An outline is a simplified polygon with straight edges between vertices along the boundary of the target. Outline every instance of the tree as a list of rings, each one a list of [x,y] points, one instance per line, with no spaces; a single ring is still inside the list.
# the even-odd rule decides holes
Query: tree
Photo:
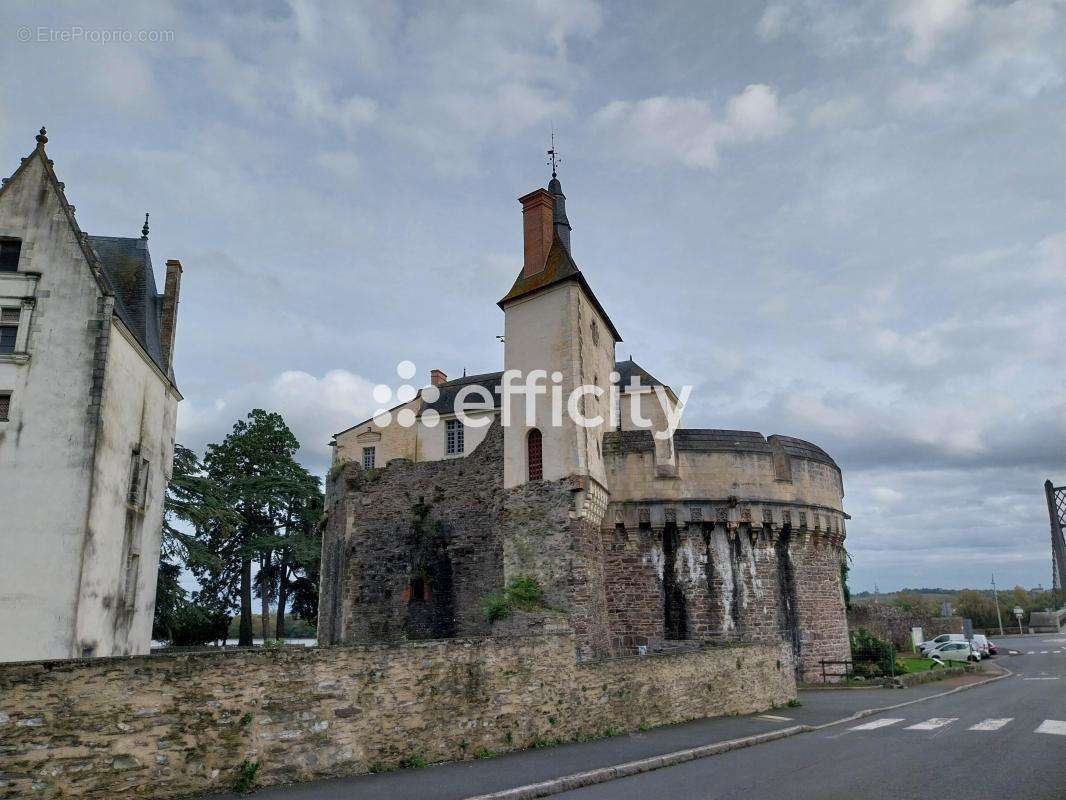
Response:
[[[217,597],[229,596],[238,600],[240,609],[239,646],[252,646],[252,597],[257,592],[267,613],[271,599],[287,603],[292,581],[299,576],[302,565],[318,557],[312,550],[317,521],[321,513],[322,497],[317,478],[310,475],[294,459],[300,445],[279,414],[253,408],[246,418],[238,421],[222,443],[208,445],[204,461],[206,474],[224,493],[226,504],[238,517],[232,529],[215,528],[208,537],[213,551],[221,555],[226,567],[210,575],[209,587]],[[258,580],[253,583],[252,565],[257,560],[259,564]]]
[[[237,521],[218,487],[206,474],[195,453],[188,448],[176,443],[171,477],[165,498],[158,581],[153,630],[153,638],[175,643],[180,619],[189,619],[186,609],[190,602],[187,593],[180,583],[182,565],[194,570],[206,571],[221,568],[221,559],[206,546],[205,535],[208,530],[227,530]],[[211,611],[217,617],[220,610],[216,608]]]

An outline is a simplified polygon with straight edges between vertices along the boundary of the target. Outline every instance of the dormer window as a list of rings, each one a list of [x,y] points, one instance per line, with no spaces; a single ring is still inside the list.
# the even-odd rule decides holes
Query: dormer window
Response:
[[[18,270],[19,261],[21,249],[21,240],[7,239],[9,240],[0,240],[0,272],[14,272]]]

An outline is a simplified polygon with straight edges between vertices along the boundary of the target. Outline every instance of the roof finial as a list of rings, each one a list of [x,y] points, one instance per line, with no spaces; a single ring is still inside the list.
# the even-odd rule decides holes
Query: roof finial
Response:
[[[44,144],[46,144],[48,140],[46,133],[46,129],[43,125],[40,129],[39,134],[35,138],[38,146],[43,148]]]
[[[145,215],[145,220],[144,224],[142,228],[142,239],[147,239],[149,232],[149,214],[147,211]]]
[[[557,178],[557,153],[554,142],[554,129],[551,130],[551,148],[546,152],[549,157],[549,163],[552,168],[552,178]]]

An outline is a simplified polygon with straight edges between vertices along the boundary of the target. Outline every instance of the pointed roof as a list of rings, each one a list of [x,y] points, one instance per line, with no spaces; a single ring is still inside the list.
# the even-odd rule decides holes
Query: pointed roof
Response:
[[[576,282],[583,288],[590,301],[604,319],[616,342],[621,342],[622,338],[571,256],[556,232],[544,268],[535,274],[527,276],[520,273],[511,289],[498,303],[502,309],[515,300],[532,295],[547,288],[571,281]]]
[[[161,297],[158,292],[146,238],[115,237],[88,235],[88,241],[102,268],[103,272],[115,295],[115,312],[135,337],[155,364],[166,374],[167,370],[162,348],[161,325]]]
[[[636,377],[639,385],[642,386],[652,387],[657,385],[667,386],[645,370],[631,358],[623,361],[616,361],[615,370],[619,375],[618,385],[623,388],[628,387],[633,377]]]
[[[134,238],[91,236],[81,229],[74,215],[74,209],[66,197],[63,183],[58,180],[51,161],[44,150],[48,140],[43,127],[36,138],[37,145],[8,179],[0,186],[0,194],[7,190],[21,173],[37,158],[43,166],[45,177],[51,184],[83,255],[102,293],[115,297],[115,313],[141,346],[152,361],[176,389],[176,384],[162,354],[160,330],[161,299],[158,295],[146,237]]]

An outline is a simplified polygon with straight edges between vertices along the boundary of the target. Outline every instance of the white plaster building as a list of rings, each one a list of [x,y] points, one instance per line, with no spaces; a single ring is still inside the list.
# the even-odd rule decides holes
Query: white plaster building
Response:
[[[47,138],[42,127],[35,148],[0,189],[0,661],[148,653],[150,645],[165,490],[172,464],[177,403],[182,399],[173,377],[172,358],[182,266],[178,261],[167,261],[164,294],[158,294],[147,242],[147,215],[141,238],[92,236],[81,230],[45,150]]]

